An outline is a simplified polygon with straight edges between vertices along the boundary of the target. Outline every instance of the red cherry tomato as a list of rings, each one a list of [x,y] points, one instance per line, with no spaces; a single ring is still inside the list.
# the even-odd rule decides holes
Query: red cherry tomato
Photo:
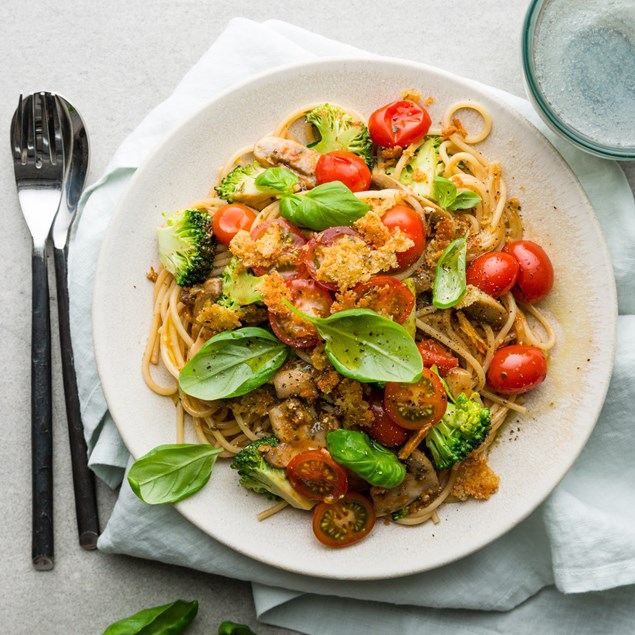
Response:
[[[303,235],[300,229],[284,219],[280,218],[276,218],[259,224],[251,230],[250,235],[252,240],[256,241],[269,229],[275,225],[280,227],[283,245],[282,253],[298,253],[301,247],[306,244],[306,240]],[[302,269],[297,265],[290,265],[284,268],[275,268],[286,280],[302,274]],[[270,272],[270,268],[259,266],[252,268],[255,275],[260,276],[264,275]]]
[[[245,205],[234,203],[223,206],[216,211],[212,219],[212,226],[214,234],[219,242],[223,244],[228,245],[239,230],[243,229],[249,231],[256,217],[254,211]]]
[[[396,424],[389,416],[386,412],[384,405],[383,398],[379,398],[371,400],[371,410],[374,416],[374,420],[370,427],[365,430],[369,436],[382,445],[389,448],[393,448],[403,445],[410,435],[404,428]]]
[[[332,303],[332,299],[328,291],[318,285],[315,281],[301,278],[294,278],[285,282],[291,290],[291,303],[303,312],[311,316],[326,317],[330,314],[330,307]],[[314,346],[320,341],[319,335],[313,326],[295,315],[281,317],[270,312],[269,317],[270,323],[276,337],[286,344],[296,348],[304,348]]]
[[[359,541],[369,533],[375,524],[376,516],[372,503],[362,494],[355,492],[349,492],[343,498],[332,504],[320,503],[314,508],[312,525],[315,536],[319,541],[328,546],[337,548],[344,547]]]
[[[518,345],[511,345],[498,349],[495,353],[487,373],[487,380],[491,387],[496,391],[503,394],[520,394],[528,391],[536,387],[545,379],[547,372],[547,362],[545,354],[542,350],[534,346]]]
[[[402,427],[411,430],[418,430],[429,427],[437,423],[445,413],[447,405],[447,394],[438,376],[431,369],[424,368],[420,382],[412,384],[390,382],[386,384],[384,396],[384,403],[386,411],[393,421]]]
[[[368,281],[355,286],[352,291],[359,297],[355,305],[359,308],[367,308],[391,317],[395,322],[402,324],[408,319],[415,305],[415,298],[413,294],[404,283],[391,276],[372,276]]]
[[[417,342],[417,347],[423,359],[424,367],[429,368],[436,365],[440,376],[445,377],[451,369],[457,368],[459,364],[458,359],[446,351],[436,340],[429,339],[425,339]]]
[[[467,284],[473,285],[494,298],[498,298],[512,289],[518,279],[520,269],[518,261],[510,254],[505,252],[492,252],[483,254],[475,259],[469,266],[466,272],[466,280]]]
[[[332,151],[321,156],[318,160],[315,172],[318,184],[321,184],[334,181],[340,181],[352,191],[357,192],[368,190],[371,184],[371,172],[364,160],[356,154],[346,151]]]
[[[325,448],[303,452],[295,456],[286,467],[287,476],[294,489],[308,499],[334,503],[347,493],[347,475],[345,469],[333,460]]]
[[[425,238],[426,236],[424,223],[420,215],[413,209],[404,205],[396,205],[387,211],[382,218],[383,224],[390,229],[399,228],[415,244],[405,252],[397,253],[398,269],[404,269],[416,262],[422,254],[425,247]]]
[[[344,241],[357,239],[363,241],[361,235],[357,232],[349,227],[341,226],[332,227],[314,235],[303,251],[302,258],[302,262],[306,267],[310,276],[317,280],[317,273],[320,267],[321,256],[320,255],[321,248],[333,245],[340,241]],[[326,288],[332,290],[338,290],[338,284],[321,281],[317,283]]]
[[[370,136],[375,143],[383,147],[405,146],[420,140],[425,136],[431,126],[431,120],[426,110],[414,102],[406,100],[402,100],[387,104],[371,114],[368,125]]]
[[[544,250],[537,244],[531,241],[518,241],[507,244],[505,251],[513,256],[519,263],[519,273],[516,285],[512,290],[515,298],[520,301],[528,303],[534,303],[544,298],[552,290],[554,279],[554,273],[552,263]]]

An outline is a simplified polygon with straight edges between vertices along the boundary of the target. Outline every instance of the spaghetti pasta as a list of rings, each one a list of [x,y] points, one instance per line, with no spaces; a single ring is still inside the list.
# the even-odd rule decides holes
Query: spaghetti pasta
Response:
[[[438,359],[452,362],[446,372],[437,361],[451,399],[462,392],[489,410],[490,421],[487,436],[471,456],[483,462],[509,412],[524,413],[526,408],[517,398],[524,390],[498,392],[489,373],[499,351],[510,346],[529,346],[548,352],[556,343],[555,332],[546,315],[535,306],[515,299],[512,285],[497,296],[484,298],[482,290],[474,289],[475,302],[442,308],[435,304],[435,267],[454,241],[465,240],[465,257],[468,268],[482,256],[501,252],[509,242],[522,240],[523,229],[517,200],[508,198],[500,163],[490,162],[476,146],[492,133],[492,119],[485,107],[466,99],[450,106],[440,119],[440,126],[403,147],[372,147],[372,187],[354,194],[368,211],[365,217],[352,220],[346,250],[334,251],[331,278],[315,276],[315,253],[307,260],[307,250],[319,232],[291,227],[281,204],[282,195],[260,196],[258,202],[236,195],[256,215],[249,232],[239,228],[229,244],[218,244],[206,281],[181,287],[163,265],[156,274],[150,332],[142,363],[143,378],[150,389],[176,403],[176,441],[181,444],[191,431],[199,442],[222,448],[222,457],[233,457],[250,443],[278,432],[280,407],[291,398],[316,421],[328,421],[329,427],[372,431],[376,389],[337,374],[319,340],[295,345],[291,363],[281,369],[289,383],[299,381],[299,388],[273,381],[237,397],[207,401],[184,393],[178,382],[181,370],[214,334],[249,324],[267,324],[268,315],[275,335],[293,349],[299,319],[279,314],[280,297],[295,298],[288,288],[289,275],[310,279],[313,298],[336,296],[331,311],[368,307],[400,322],[388,308],[396,293],[374,291],[361,302],[357,284],[378,280],[377,274],[394,279],[397,286],[407,282],[417,301],[412,311],[412,329],[418,342],[432,342],[443,351]],[[275,157],[256,157],[256,144],[238,149],[219,171],[219,183],[239,167],[250,165],[257,158],[264,168],[277,166],[294,173],[294,155],[315,153],[310,147],[320,135],[305,118],[315,105],[297,108],[274,127],[272,138],[279,140]],[[408,526],[439,519],[438,509],[452,497],[454,481],[463,468],[460,459],[449,469],[435,469],[434,486],[423,496],[402,500],[396,522]],[[264,282],[259,286],[260,302],[230,309],[217,300],[224,291],[223,275],[233,263],[248,257],[254,261],[266,257],[266,266],[248,265]],[[397,206],[406,207],[425,229],[425,246],[402,268],[396,263],[414,244],[405,228],[387,229],[382,223],[385,214]],[[207,195],[190,206],[213,217],[228,205],[216,183]],[[441,176],[455,192],[473,195],[465,209],[453,207],[435,194],[435,183]],[[407,462],[418,454],[431,466],[424,442],[428,428],[421,428],[398,456]],[[465,109],[481,118],[481,128],[467,132],[459,116]],[[284,499],[258,516],[263,519],[287,506]],[[296,188],[289,196],[302,197],[302,180]],[[349,118],[362,123],[361,115],[348,109]],[[156,366],[162,366],[164,377],[155,380]],[[318,241],[316,249],[325,250],[331,243]],[[434,157],[425,164],[422,155],[425,151]],[[327,271],[326,258],[318,270]]]

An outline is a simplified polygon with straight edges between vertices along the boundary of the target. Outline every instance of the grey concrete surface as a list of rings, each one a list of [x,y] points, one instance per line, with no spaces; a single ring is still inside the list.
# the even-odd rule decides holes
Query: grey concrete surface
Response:
[[[379,2],[358,0],[287,1],[227,0],[158,0],[135,3],[125,0],[104,2],[48,0],[3,0],[0,4],[0,192],[3,228],[0,241],[5,283],[0,286],[0,355],[1,363],[0,404],[3,441],[0,445],[0,542],[0,623],[7,634],[88,635],[101,633],[110,622],[144,608],[180,598],[200,600],[200,614],[189,633],[213,633],[223,619],[247,623],[262,635],[288,632],[258,623],[248,583],[127,557],[81,551],[77,542],[58,346],[54,342],[55,506],[56,568],[51,572],[34,572],[30,560],[30,238],[18,207],[8,144],[8,126],[19,93],[49,88],[67,96],[80,110],[87,123],[92,143],[92,160],[88,183],[97,180],[117,146],[153,106],[165,99],[182,76],[214,40],[233,16],[245,16],[259,21],[276,17],[377,53],[421,61],[523,95],[519,48],[521,27],[528,0],[432,0]],[[101,521],[105,524],[117,494],[99,486]],[[635,165],[626,166],[631,185],[635,183]],[[52,304],[53,334],[57,333],[56,306]]]

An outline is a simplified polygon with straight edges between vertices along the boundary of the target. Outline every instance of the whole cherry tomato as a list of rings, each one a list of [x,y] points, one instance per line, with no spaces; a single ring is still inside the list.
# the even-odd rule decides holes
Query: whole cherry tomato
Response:
[[[478,288],[485,293],[496,299],[512,289],[518,279],[520,268],[518,261],[509,253],[497,251],[483,254],[476,258],[469,266],[466,272],[466,283]]]
[[[544,352],[537,347],[524,345],[511,345],[498,349],[495,353],[487,373],[487,380],[491,387],[496,391],[503,394],[520,394],[528,391],[536,387],[545,379],[547,372],[547,360]]]
[[[300,278],[294,278],[285,282],[291,290],[291,303],[300,310],[308,315],[320,317],[327,317],[330,313],[330,307],[332,303],[332,298],[328,291],[312,280]],[[318,333],[313,326],[304,320],[292,315],[282,317],[269,312],[269,319],[271,327],[276,337],[286,344],[296,348],[304,348],[315,346],[320,340]]]
[[[396,205],[387,211],[382,218],[383,224],[390,229],[399,228],[409,239],[413,241],[414,245],[405,252],[397,253],[398,269],[404,269],[416,262],[422,254],[425,247],[425,228],[424,223],[420,215],[413,209],[405,205]]]
[[[417,347],[423,359],[424,367],[429,368],[436,365],[440,376],[444,377],[453,369],[458,367],[459,363],[457,358],[446,351],[436,340],[430,339],[425,339],[417,342]]]
[[[531,241],[524,240],[510,243],[505,247],[505,251],[513,256],[519,262],[519,273],[516,285],[512,291],[517,300],[532,304],[542,299],[552,290],[554,279],[554,273],[551,261],[541,246]]]
[[[413,384],[390,382],[385,385],[384,402],[386,411],[392,420],[402,427],[411,430],[417,430],[430,427],[438,422],[444,416],[447,406],[447,394],[438,376],[431,369],[424,368],[419,382]]]
[[[223,244],[228,245],[239,230],[243,229],[249,231],[256,217],[256,213],[250,208],[244,205],[236,203],[232,203],[219,208],[215,213],[212,219],[212,226],[214,234],[219,242]]]
[[[402,100],[387,104],[371,114],[368,125],[370,136],[375,143],[383,147],[405,146],[420,140],[425,136],[431,126],[431,120],[427,111],[414,102],[407,100]]]
[[[415,297],[404,283],[391,276],[372,276],[367,282],[361,283],[353,287],[353,292],[358,296],[357,307],[362,308],[368,308],[382,314],[390,316],[395,322],[402,324],[408,319],[415,305]]]
[[[340,181],[352,191],[357,192],[368,190],[371,184],[371,173],[365,161],[360,157],[352,152],[344,151],[332,151],[321,156],[318,160],[315,172],[318,184],[321,184],[334,181]]]
[[[317,500],[329,503],[335,502],[345,495],[347,491],[347,477],[346,470],[332,459],[328,451],[324,448],[302,452],[294,457],[286,467],[287,477],[295,490],[310,500]]]

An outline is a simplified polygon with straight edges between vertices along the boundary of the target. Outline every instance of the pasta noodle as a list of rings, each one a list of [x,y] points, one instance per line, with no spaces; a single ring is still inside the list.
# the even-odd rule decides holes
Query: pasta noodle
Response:
[[[448,386],[455,374],[462,382],[463,390],[478,393],[478,398],[490,409],[491,423],[486,441],[472,454],[474,459],[484,460],[509,412],[523,413],[527,410],[516,394],[498,394],[488,384],[488,372],[498,349],[511,344],[529,345],[548,352],[556,343],[555,332],[546,315],[532,304],[517,301],[511,291],[506,291],[497,302],[505,318],[496,322],[483,319],[459,304],[450,308],[439,308],[430,300],[433,281],[425,279],[454,237],[467,235],[467,265],[483,254],[502,250],[508,242],[520,240],[524,234],[517,200],[508,198],[500,163],[489,161],[476,146],[492,133],[492,118],[483,106],[468,100],[452,104],[441,117],[441,126],[419,140],[391,154],[377,146],[374,151],[373,187],[355,194],[380,216],[396,205],[405,205],[421,218],[428,233],[425,249],[408,266],[390,274],[398,280],[413,280],[417,290],[416,339],[432,339],[458,360],[458,372],[448,378]],[[206,401],[187,395],[177,385],[180,371],[214,333],[205,322],[198,319],[206,298],[217,296],[223,272],[236,256],[233,241],[231,247],[218,243],[208,280],[194,289],[180,287],[171,273],[161,266],[154,276],[154,294],[150,331],[142,363],[143,377],[150,390],[174,400],[176,407],[176,441],[181,444],[189,434],[222,450],[221,457],[233,457],[245,446],[272,433],[271,407],[282,400],[270,389],[257,389],[249,397]],[[412,159],[432,135],[438,135],[439,170],[460,192],[473,192],[480,200],[469,209],[448,211],[429,193],[425,195],[407,183]],[[406,526],[439,521],[438,510],[445,503],[456,499],[452,491],[463,464],[457,463],[451,469],[439,472],[440,486],[434,498],[413,508],[397,522]],[[274,127],[273,136],[307,145],[316,140],[315,130],[304,119],[315,105],[297,108]],[[255,215],[251,230],[281,218],[281,201],[274,197],[250,205]],[[219,182],[238,166],[245,166],[254,161],[255,145],[239,148],[219,171]],[[192,203],[191,209],[206,211],[212,218],[226,203],[212,186],[208,196]],[[313,349],[297,348],[296,358],[319,373],[324,373],[324,357],[316,356]],[[481,126],[467,132],[458,116],[467,109],[480,118]],[[330,399],[324,412],[346,412],[346,405]],[[261,520],[283,509],[288,503],[282,501],[259,514]],[[410,455],[428,431],[423,429],[403,453]],[[159,365],[163,370],[161,379],[155,378]],[[363,120],[360,114],[349,111],[359,122]]]

